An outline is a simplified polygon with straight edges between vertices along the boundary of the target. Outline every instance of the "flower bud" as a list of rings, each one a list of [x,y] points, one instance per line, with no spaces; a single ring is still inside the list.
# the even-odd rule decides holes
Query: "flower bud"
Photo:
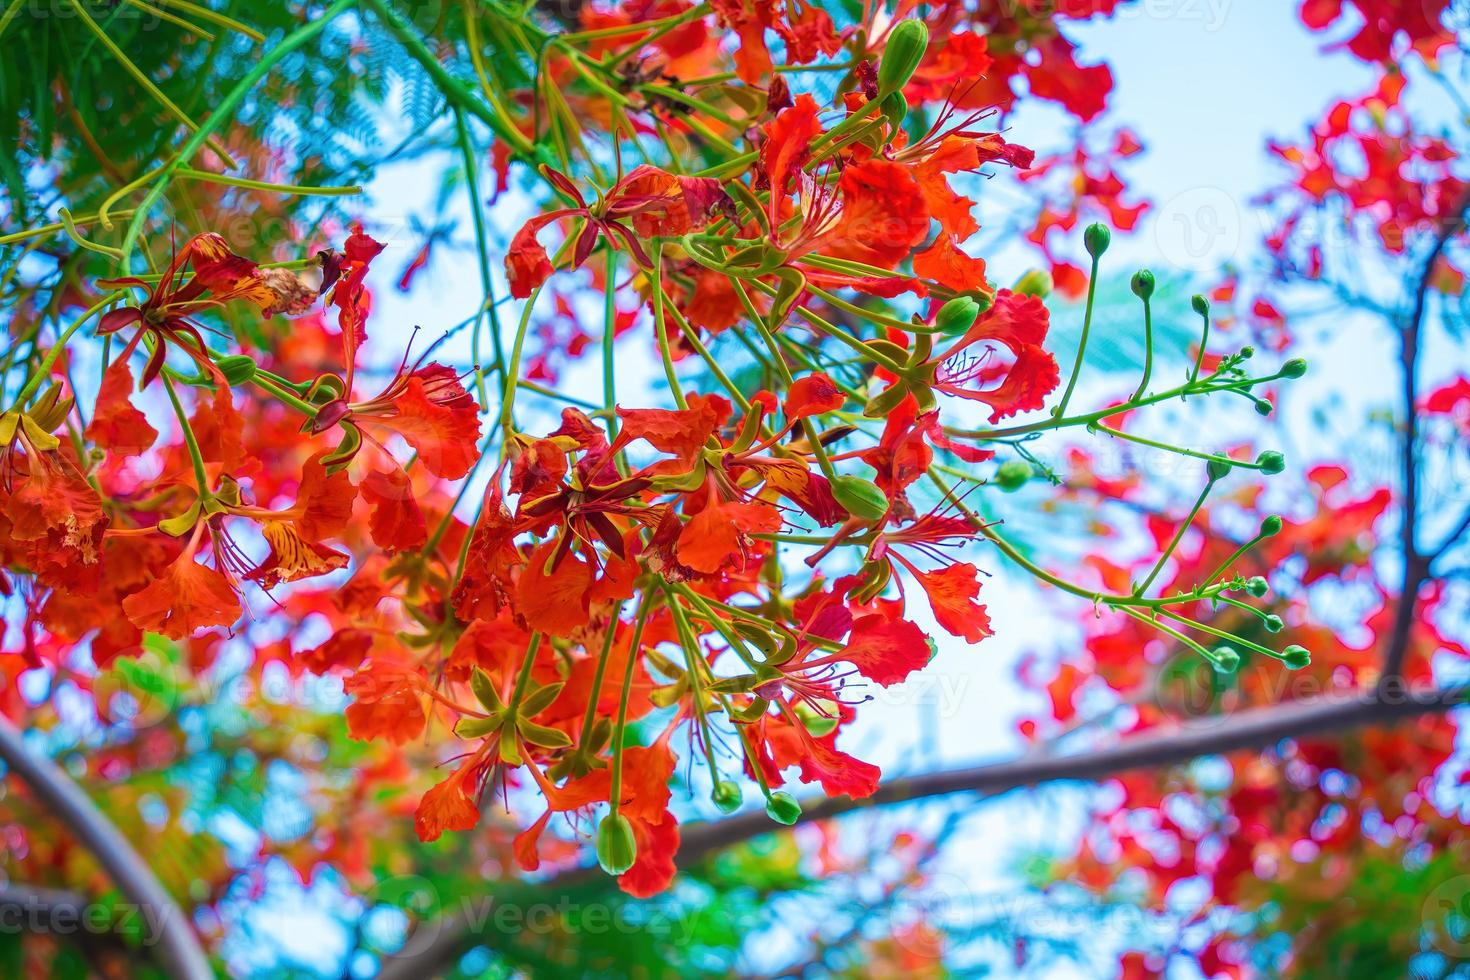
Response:
[[[713,803],[720,812],[727,814],[734,812],[742,803],[742,792],[739,785],[735,782],[730,780],[719,780],[714,786],[711,796]]]
[[[1025,273],[1018,279],[1013,287],[1013,292],[1022,295],[1034,296],[1043,299],[1050,294],[1054,286],[1053,279],[1049,272],[1039,269],[1034,269]]]
[[[621,875],[631,868],[637,857],[637,845],[629,820],[622,813],[610,813],[601,820],[596,832],[596,851],[599,863],[606,873],[614,876]]]
[[[1107,226],[1100,223],[1093,223],[1087,227],[1084,233],[1084,244],[1089,255],[1094,259],[1100,258],[1109,248],[1111,240],[1111,231]]]
[[[1149,270],[1145,269],[1135,273],[1131,281],[1131,288],[1134,294],[1146,301],[1151,298],[1155,290],[1156,283],[1154,274]]]
[[[1255,412],[1264,417],[1270,416],[1273,410],[1272,404],[1268,401],[1257,398],[1254,403]]]
[[[1266,451],[1259,454],[1256,461],[1261,472],[1267,475],[1273,475],[1281,473],[1285,467],[1285,457],[1278,451]]]
[[[1255,348],[1251,345],[1246,345],[1241,348],[1239,354],[1240,358],[1244,360],[1251,359],[1256,353]]]
[[[766,810],[769,817],[776,822],[788,826],[794,825],[800,817],[802,812],[801,806],[794,797],[783,791],[776,791],[771,793],[767,800]]]
[[[1269,590],[1269,583],[1263,576],[1255,576],[1246,581],[1245,590],[1254,597],[1259,598],[1265,596]]]
[[[958,296],[942,305],[936,315],[935,325],[940,332],[952,336],[962,334],[970,328],[981,313],[979,305],[969,296]]]
[[[1306,374],[1308,369],[1308,365],[1306,360],[1302,358],[1292,358],[1284,363],[1281,369],[1281,373],[1283,377],[1295,379],[1300,378]]]
[[[881,521],[888,511],[889,503],[884,493],[876,484],[857,476],[845,474],[836,477],[831,483],[831,489],[835,500],[854,517],[869,521]]]
[[[1034,474],[1034,470],[1031,464],[1024,460],[1013,459],[1005,462],[998,468],[992,482],[1004,491],[1012,492],[1018,489],[1031,479]]]
[[[1271,515],[1262,520],[1259,533],[1261,537],[1272,537],[1280,533],[1283,527],[1283,522],[1281,517],[1276,515]]]
[[[1309,650],[1299,645],[1290,645],[1283,650],[1281,657],[1282,661],[1289,669],[1298,670],[1308,666],[1311,660]]]
[[[1191,300],[1191,307],[1195,313],[1203,317],[1208,317],[1210,314],[1210,305],[1207,299],[1202,295],[1195,294]]]
[[[1211,662],[1217,672],[1224,674],[1234,674],[1240,666],[1240,654],[1232,648],[1227,646],[1221,646],[1212,651]]]
[[[256,362],[250,357],[246,355],[228,355],[217,359],[216,365],[224,376],[227,383],[233,387],[247,383],[255,376],[257,368]]]
[[[1263,624],[1266,630],[1273,633],[1278,633],[1282,631],[1284,627],[1284,622],[1279,616],[1272,614],[1264,617]]]
[[[1215,482],[1220,480],[1228,476],[1234,466],[1228,461],[1220,458],[1212,458],[1207,463],[1207,474],[1210,481]]]
[[[921,62],[928,44],[929,30],[925,22],[918,19],[907,19],[894,26],[885,45],[878,70],[877,78],[880,95],[884,95],[901,89],[909,80]]]

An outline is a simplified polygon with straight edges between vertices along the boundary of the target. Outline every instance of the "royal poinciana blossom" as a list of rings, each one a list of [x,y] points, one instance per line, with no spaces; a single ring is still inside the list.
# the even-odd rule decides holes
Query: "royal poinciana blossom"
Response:
[[[1082,389],[1096,284],[1113,227],[1129,230],[1142,212],[1116,171],[1139,143],[1121,132],[1038,159],[1006,117],[1019,98],[1054,102],[1084,124],[1101,114],[1112,82],[1107,66],[1081,64],[1062,27],[1115,9],[1115,0],[1053,4],[867,6],[845,20],[815,4],[753,2],[585,4],[570,25],[467,7],[464,73],[450,73],[392,6],[370,0],[362,10],[422,65],[451,118],[472,205],[483,302],[468,319],[429,305],[418,325],[390,322],[373,308],[370,283],[434,275],[438,228],[390,273],[367,205],[342,225],[291,223],[265,243],[230,237],[231,210],[266,210],[278,193],[346,192],[228,176],[200,147],[104,196],[83,233],[71,216],[6,240],[71,241],[92,265],[38,284],[17,311],[0,426],[0,585],[16,607],[11,680],[31,670],[88,692],[105,719],[105,678],[164,648],[199,676],[243,648],[252,667],[340,679],[346,732],[365,757],[351,820],[307,842],[267,843],[307,877],[320,860],[365,877],[361,836],[414,834],[423,843],[477,833],[507,872],[547,871],[595,857],[629,895],[654,896],[673,882],[691,787],[727,814],[752,797],[781,825],[801,819],[800,792],[867,799],[884,774],[849,751],[868,699],[924,670],[942,643],[986,656],[985,576],[1025,572],[1087,604],[1226,676],[1240,667],[1239,644],[1298,670],[1309,660],[1297,636],[1257,642],[1240,554],[1196,557],[1188,531],[1210,495],[1246,473],[1280,473],[1281,454],[1231,455],[1214,445],[1147,443],[1190,462],[1181,485],[1201,503],[1158,529],[1153,551],[1131,569],[1050,571],[1007,537],[1003,491],[1033,477],[1031,443],[1056,433],[1126,439],[1153,407],[1186,399],[1224,414],[1263,405],[1306,367],[1295,360],[1254,369],[1252,349],[1222,345],[1200,296],[1201,339],[1182,382],[1143,372],[1129,398],[1084,406]],[[1038,249],[1044,270],[987,267],[974,200],[990,177],[1038,189],[1039,207],[1011,217]],[[1059,364],[1050,336],[1052,288],[1088,299],[1077,358]],[[525,223],[503,230],[482,220],[481,168],[535,206]],[[579,359],[601,366],[601,390],[571,391],[560,378]],[[1254,561],[1282,558],[1270,520],[1246,543]],[[1416,221],[1433,212],[1449,184],[1398,203]],[[1438,146],[1421,140],[1405,151],[1448,182]],[[1101,684],[1139,664],[1122,653],[1087,676]],[[1154,276],[1137,273],[1145,341]],[[658,364],[661,382],[639,388],[631,361]],[[470,362],[455,361],[443,339],[468,332]],[[1283,152],[1316,185],[1316,160]],[[1351,112],[1322,141],[1358,132]],[[215,197],[180,197],[184,177]],[[11,683],[6,708],[29,710]]]

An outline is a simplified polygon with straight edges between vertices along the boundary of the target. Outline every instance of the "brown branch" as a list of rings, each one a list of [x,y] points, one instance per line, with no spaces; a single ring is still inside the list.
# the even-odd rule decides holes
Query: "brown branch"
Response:
[[[169,976],[186,980],[206,980],[215,976],[185,914],[118,830],[65,772],[49,759],[28,751],[21,733],[8,719],[0,718],[0,755],[12,773],[24,781],[38,801],[64,824],[92,854],[126,898],[158,925],[159,933],[155,956]]]
[[[1201,756],[1270,747],[1285,739],[1341,733],[1363,726],[1391,724],[1429,714],[1441,713],[1470,702],[1470,686],[1423,692],[1396,690],[1359,691],[1337,698],[1290,702],[1241,712],[1221,720],[1219,726],[1157,729],[1121,739],[1116,745],[1081,754],[1037,757],[898,778],[884,784],[868,799],[821,798],[804,803],[800,823],[821,820],[858,810],[957,793],[971,793],[987,797],[1038,784],[1064,780],[1098,781],[1129,771],[1183,763]],[[461,908],[414,931],[404,949],[385,963],[378,980],[409,980],[432,975],[479,940]],[[758,809],[721,820],[693,824],[685,828],[677,862],[684,868],[730,846],[780,830]],[[599,872],[594,868],[579,868],[551,878],[544,886],[549,892],[585,883]]]
[[[1419,402],[1417,373],[1421,334],[1428,308],[1428,297],[1436,267],[1451,238],[1463,227],[1466,209],[1470,207],[1469,193],[1440,228],[1417,281],[1413,306],[1400,331],[1401,398],[1405,419],[1399,454],[1403,497],[1401,509],[1400,548],[1404,569],[1394,620],[1387,645],[1379,684],[1381,689],[1403,684],[1402,676],[1418,605],[1419,589],[1429,580],[1431,558],[1422,553],[1417,545],[1418,500],[1418,414]]]

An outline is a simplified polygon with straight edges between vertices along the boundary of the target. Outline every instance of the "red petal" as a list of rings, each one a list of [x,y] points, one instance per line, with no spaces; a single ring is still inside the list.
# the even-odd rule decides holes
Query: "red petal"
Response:
[[[840,409],[846,400],[846,395],[829,376],[821,372],[816,373],[797,379],[791,384],[784,406],[788,419],[793,421]]]
[[[94,416],[86,431],[86,437],[95,444],[123,456],[133,456],[146,450],[156,441],[158,433],[147,421],[144,415],[132,405],[129,399],[134,387],[132,374],[126,361],[120,357],[105,371],[97,399]]]
[[[410,480],[405,472],[396,466],[387,469],[370,471],[358,487],[364,499],[374,507],[369,519],[369,529],[375,543],[389,552],[410,551],[422,547],[427,539],[426,520],[414,496]]]
[[[163,575],[138,592],[123,599],[123,609],[131,622],[140,629],[161,634],[172,639],[184,639],[199,629],[216,626],[231,626],[240,616],[241,611],[238,596],[227,578],[219,572],[199,564],[189,559],[174,562]]]
[[[939,625],[954,636],[962,637],[972,644],[992,635],[989,619],[984,606],[974,601],[979,592],[978,570],[973,564],[961,563],[931,572],[915,574],[927,595],[935,618]]]
[[[855,622],[848,644],[832,657],[853,663],[861,675],[885,687],[902,681],[911,673],[927,665],[933,653],[927,636],[913,623],[900,619],[889,619],[879,613],[861,617]]]

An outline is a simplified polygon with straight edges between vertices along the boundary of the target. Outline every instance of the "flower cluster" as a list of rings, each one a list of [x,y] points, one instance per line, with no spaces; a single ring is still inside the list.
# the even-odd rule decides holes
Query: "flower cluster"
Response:
[[[258,264],[211,231],[168,245],[169,260],[155,273],[133,271],[124,239],[119,270],[33,369],[0,423],[0,568],[26,593],[23,655],[29,667],[62,665],[82,642],[101,669],[163,636],[206,665],[239,634],[292,670],[342,678],[348,734],[413,758],[433,779],[413,801],[413,827],[424,842],[476,827],[494,797],[534,801],[511,851],[522,869],[539,867],[552,818],[598,814],[596,855],[629,894],[649,896],[670,884],[681,837],[670,790],[680,759],[700,767],[714,807],[730,813],[754,785],[773,820],[792,825],[802,813],[791,779],[859,800],[878,790],[880,769],[838,747],[872,690],[902,683],[952,638],[976,645],[991,634],[973,545],[984,541],[1020,567],[1179,642],[1225,673],[1240,657],[1183,637],[1160,616],[1218,601],[1245,584],[1217,573],[1161,595],[1150,588],[1180,543],[1164,540],[1146,577],[1085,591],[1033,565],[968,498],[988,484],[1011,490],[1032,476],[1026,441],[1066,427],[1129,438],[1117,418],[1165,401],[1229,391],[1271,409],[1252,389],[1303,373],[1299,361],[1261,378],[1245,370],[1250,350],[1205,359],[1210,320],[1183,385],[1151,387],[1151,272],[1134,276],[1150,355],[1133,398],[1085,412],[1069,411],[1086,354],[1092,302],[1067,384],[1048,344],[1047,288],[1031,275],[1004,287],[969,250],[980,225],[963,190],[1006,167],[1038,178],[1070,167],[1091,176],[1082,193],[1042,215],[1036,242],[1075,225],[1084,203],[1129,226],[1138,213],[1115,174],[1083,153],[1042,163],[988,120],[1013,102],[1012,80],[1090,120],[1111,86],[1107,68],[1082,66],[1050,18],[998,5],[987,32],[948,30],[967,13],[957,4],[938,5],[935,44],[920,19],[879,17],[839,31],[818,6],[792,3],[649,4],[650,19],[585,9],[586,31],[547,44],[528,116],[498,113],[495,86],[484,84],[499,171],[517,169],[556,199],[510,237],[502,266],[520,322],[504,348],[493,297],[472,321],[477,362],[462,368],[404,349],[381,384],[363,357],[372,313],[368,278],[385,247],[360,227],[308,256]],[[593,346],[563,290],[589,276],[604,300],[602,402],[556,390],[559,330],[543,323],[543,350],[533,350],[537,303],[549,292],[573,339],[558,354],[570,362]],[[673,72],[708,68],[712,24],[740,38],[734,76],[745,84],[720,107],[676,87]],[[663,369],[664,387],[643,405],[615,397],[617,334],[630,331]],[[768,36],[780,37],[790,68],[849,51],[841,85],[821,96],[772,64]],[[69,342],[89,325],[104,355],[96,400],[79,411]],[[1206,494],[1236,468],[1280,472],[1279,453],[1251,460],[1163,445],[1207,464]],[[613,153],[588,152],[566,120],[595,111],[614,120]],[[1068,292],[1095,284],[1111,234],[1095,224],[1082,236],[1092,269],[1068,266]],[[720,158],[701,170],[683,166],[677,147],[698,144]],[[559,421],[527,422],[532,396],[558,404]],[[737,380],[715,345],[745,351],[751,371]],[[1115,0],[1067,4],[1067,18],[1110,12]],[[401,275],[404,289],[430,261],[426,243]],[[261,343],[273,318],[293,318],[288,332]],[[477,356],[487,312],[495,358]],[[646,159],[624,172],[624,151]],[[1300,668],[1305,650],[1279,656]]]

